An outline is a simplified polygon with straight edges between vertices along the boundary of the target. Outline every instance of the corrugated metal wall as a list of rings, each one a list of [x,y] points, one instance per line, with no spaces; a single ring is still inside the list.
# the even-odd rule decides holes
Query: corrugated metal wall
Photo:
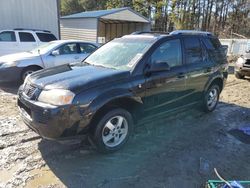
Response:
[[[97,19],[95,18],[87,18],[83,19],[61,19],[60,23],[61,31],[61,39],[74,39],[86,41],[91,42],[96,42],[97,32]]]
[[[250,39],[220,39],[220,41],[223,45],[227,45],[228,47],[228,54],[236,55],[240,55],[244,54],[247,49],[249,50],[248,44],[250,44]]]
[[[23,28],[42,29],[49,30],[58,37],[59,33],[58,17],[57,0],[0,0],[0,30],[6,29]]]
[[[141,23],[132,22],[120,23],[105,23],[101,21],[99,21],[98,30],[98,37],[101,37],[105,39],[103,42],[107,42],[113,39],[113,38],[120,37],[124,35],[130,34],[136,31],[150,31],[150,23],[145,23],[141,22]]]

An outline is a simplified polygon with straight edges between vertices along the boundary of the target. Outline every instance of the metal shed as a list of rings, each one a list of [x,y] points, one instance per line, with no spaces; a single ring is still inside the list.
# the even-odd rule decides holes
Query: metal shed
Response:
[[[61,17],[60,23],[61,31],[61,39],[78,39],[91,42],[106,43],[114,38],[122,36],[137,31],[150,31],[151,27],[150,21],[146,18],[130,8],[124,7],[126,8],[121,8],[105,10],[91,11],[83,12]]]

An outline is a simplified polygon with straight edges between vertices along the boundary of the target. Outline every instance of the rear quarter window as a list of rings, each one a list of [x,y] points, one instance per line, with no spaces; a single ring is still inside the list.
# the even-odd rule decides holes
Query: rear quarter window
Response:
[[[49,42],[54,40],[58,40],[57,39],[53,34],[49,33],[40,33],[38,32],[36,33],[38,37],[41,42]]]
[[[212,50],[216,50],[220,48],[221,48],[221,44],[219,40],[216,38],[204,38],[204,42],[207,49]]]
[[[211,59],[215,62],[217,63],[221,63],[226,62],[226,55],[218,38],[203,38],[202,40],[208,52],[210,59]]]

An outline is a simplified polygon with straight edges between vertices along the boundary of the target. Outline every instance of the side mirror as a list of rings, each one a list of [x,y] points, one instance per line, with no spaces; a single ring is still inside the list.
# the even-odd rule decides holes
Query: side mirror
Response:
[[[51,55],[56,56],[60,55],[59,50],[55,50],[51,52]]]
[[[167,62],[157,61],[153,63],[152,62],[151,66],[147,72],[154,73],[152,72],[156,72],[169,71],[170,69],[170,67]]]

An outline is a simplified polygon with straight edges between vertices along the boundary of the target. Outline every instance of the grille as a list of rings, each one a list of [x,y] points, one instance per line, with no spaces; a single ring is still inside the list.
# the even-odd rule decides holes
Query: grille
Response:
[[[32,98],[32,97],[35,93],[37,88],[36,87],[31,85],[32,84],[27,83],[24,88],[23,91],[23,92],[27,97]]]

